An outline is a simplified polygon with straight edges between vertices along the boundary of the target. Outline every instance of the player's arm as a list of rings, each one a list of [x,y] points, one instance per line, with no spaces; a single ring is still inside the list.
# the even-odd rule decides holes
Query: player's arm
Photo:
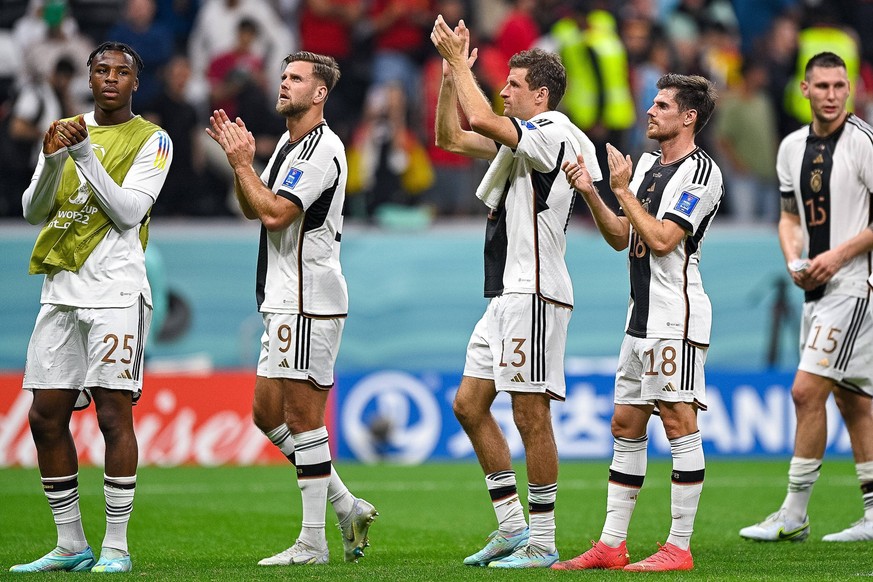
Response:
[[[62,173],[63,165],[67,158],[66,148],[58,140],[56,129],[58,124],[56,120],[45,133],[43,139],[43,147],[35,170],[30,183],[22,197],[23,216],[31,224],[39,224],[47,220],[54,205],[55,197]]]
[[[602,199],[585,164],[584,158],[581,154],[577,156],[577,163],[566,161],[561,165],[568,182],[576,191],[580,193],[591,211],[592,216],[599,231],[606,242],[613,248],[618,251],[626,249],[629,243],[629,222],[627,218],[617,216],[605,203]]]
[[[62,140],[66,139],[71,144],[66,147],[77,168],[94,193],[96,201],[119,230],[128,230],[139,225],[157,198],[166,178],[172,159],[172,145],[169,137],[164,131],[157,131],[149,138],[137,154],[121,185],[117,184],[109,175],[94,153],[83,118],[80,116],[74,120],[60,123],[58,130]]]
[[[460,118],[458,114],[458,97],[454,85],[453,76],[448,65],[444,59],[443,64],[443,73],[437,105],[435,119],[435,145],[447,151],[472,157],[490,160],[496,156],[497,148],[494,142],[474,132],[465,130],[461,127]],[[477,52],[475,48],[470,58],[475,60]]]
[[[665,256],[675,249],[687,234],[684,228],[672,220],[660,220],[651,215],[640,203],[629,187],[632,174],[632,162],[629,156],[625,156],[612,145],[607,143],[608,162],[610,171],[610,186],[622,208],[625,215],[634,229],[646,245],[651,249],[653,254],[659,257]]]
[[[514,149],[518,143],[520,135],[517,126],[508,118],[494,113],[492,106],[480,89],[468,64],[469,31],[461,20],[458,26],[458,33],[454,32],[439,14],[436,20],[431,36],[431,40],[450,68],[458,100],[473,131],[479,135]]]
[[[205,130],[222,147],[234,172],[234,182],[235,192],[245,216],[251,219],[258,218],[267,230],[274,231],[286,228],[302,214],[303,209],[292,201],[276,194],[265,185],[253,167],[255,148],[255,141],[253,136],[239,117],[235,122],[231,122],[223,110],[217,110],[210,118],[211,127]]]
[[[781,212],[777,228],[780,246],[786,262],[786,268],[795,285],[803,289],[809,290],[819,286],[809,282],[806,270],[800,271],[792,268],[792,264],[800,260],[804,252],[805,240],[796,198],[793,193],[783,193],[781,200]]]
[[[812,259],[806,272],[809,281],[819,286],[826,283],[848,262],[861,254],[868,253],[873,249],[873,223],[858,234],[833,248],[818,255]]]

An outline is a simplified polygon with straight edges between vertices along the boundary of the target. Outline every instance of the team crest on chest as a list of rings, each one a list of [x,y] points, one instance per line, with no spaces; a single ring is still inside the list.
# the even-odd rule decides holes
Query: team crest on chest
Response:
[[[816,193],[820,192],[822,188],[822,170],[818,169],[811,172],[810,181],[810,187],[813,192]]]

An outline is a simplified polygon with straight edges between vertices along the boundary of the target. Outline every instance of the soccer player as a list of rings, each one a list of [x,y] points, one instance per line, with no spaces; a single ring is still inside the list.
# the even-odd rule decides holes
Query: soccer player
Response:
[[[713,84],[704,77],[666,74],[656,83],[659,91],[647,113],[647,137],[658,142],[661,150],[642,154],[634,172],[631,160],[609,144],[610,186],[622,208],[617,215],[606,206],[591,181],[587,160],[563,165],[567,180],[582,194],[604,239],[618,252],[627,249],[631,291],[626,328],[616,375],[612,430],[615,451],[609,470],[606,519],[599,542],[582,555],[552,567],[564,570],[599,569],[623,569],[631,571],[669,571],[693,569],[690,541],[704,478],[704,453],[697,421],[698,410],[706,410],[704,365],[710,340],[711,306],[703,287],[699,267],[701,243],[719,207],[724,193],[721,170],[707,154],[695,144],[695,137],[709,120],[716,104]],[[653,412],[659,415],[669,442],[673,461],[671,496],[672,520],[668,540],[657,552],[642,561],[630,563],[626,543],[628,527],[647,469],[647,424]]]
[[[43,146],[33,178],[23,197],[24,217],[32,224],[43,224],[31,257],[30,274],[45,273],[40,308],[28,348],[23,387],[34,393],[28,419],[36,447],[41,479],[57,528],[57,547],[37,561],[11,567],[12,572],[65,571],[126,572],[132,569],[126,534],[135,492],[138,451],[131,408],[141,394],[143,354],[152,316],[152,298],[145,267],[144,250],[148,236],[148,215],[165,181],[172,159],[172,144],[165,130],[132,113],[132,97],[137,88],[142,59],[129,45],[109,41],[95,48],[87,62],[94,101],[94,111],[52,123],[43,139]],[[73,409],[87,406],[94,399],[98,423],[105,442],[105,470],[106,530],[97,564],[84,534],[78,500],[78,457],[69,427]]]
[[[469,340],[463,377],[454,401],[454,412],[469,437],[485,475],[485,480],[499,524],[484,548],[463,560],[468,565],[507,568],[548,567],[557,560],[554,512],[557,488],[558,458],[551,422],[550,401],[565,399],[563,363],[568,324],[573,304],[572,285],[564,259],[566,243],[565,231],[574,200],[574,191],[559,177],[561,163],[582,154],[593,169],[598,167],[592,142],[556,109],[566,89],[566,72],[558,56],[539,49],[519,52],[509,60],[510,73],[502,92],[504,115],[496,115],[479,89],[471,70],[478,51],[469,52],[469,32],[462,20],[453,31],[439,15],[430,37],[445,62],[435,121],[438,147],[457,153],[493,161],[476,194],[490,206],[485,235],[485,295],[491,301]],[[514,421],[523,441],[527,460],[529,528],[518,495],[507,442],[489,409],[499,390],[510,393]],[[458,104],[462,107],[473,131],[464,131],[459,123]]]
[[[241,119],[230,120],[223,110],[214,111],[207,132],[223,149],[233,170],[236,196],[244,216],[262,222],[255,297],[265,325],[253,401],[253,421],[295,466],[303,503],[301,535],[291,547],[258,563],[265,566],[328,563],[329,555],[325,534],[325,508],[328,498],[334,505],[342,531],[346,561],[356,561],[368,543],[368,528],[378,514],[371,504],[352,495],[332,468],[325,414],[329,391],[334,383],[334,368],[348,307],[348,294],[339,259],[347,169],[344,145],[324,120],[323,111],[328,95],[341,75],[334,58],[300,50],[284,59],[276,111],[286,118],[286,131],[260,177],[252,167],[255,150],[255,140]]]
[[[805,296],[800,337],[800,360],[792,388],[797,423],[794,449],[788,472],[788,491],[780,509],[760,523],[739,530],[742,537],[762,541],[804,540],[811,532],[807,511],[814,483],[818,479],[826,446],[826,402],[832,393],[849,433],[863,500],[864,514],[861,519],[842,531],[823,536],[824,542],[873,541],[873,370],[873,323],[867,279],[870,275],[873,246],[873,200],[873,128],[845,109],[851,89],[844,60],[832,52],[818,53],[807,62],[801,90],[810,103],[813,123],[788,135],[780,145],[777,160],[782,206],[778,232],[789,275]]]

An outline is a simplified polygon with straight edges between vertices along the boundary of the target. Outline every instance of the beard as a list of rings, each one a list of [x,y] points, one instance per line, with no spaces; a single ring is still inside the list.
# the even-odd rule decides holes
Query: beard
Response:
[[[275,109],[277,113],[286,118],[291,118],[298,117],[307,112],[310,108],[312,104],[295,102],[289,99],[284,102],[277,100]]]

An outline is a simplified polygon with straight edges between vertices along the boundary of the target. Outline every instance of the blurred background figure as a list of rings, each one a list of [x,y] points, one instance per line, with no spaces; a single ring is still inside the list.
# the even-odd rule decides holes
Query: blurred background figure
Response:
[[[193,104],[188,101],[186,95],[191,73],[189,61],[185,55],[176,55],[163,67],[159,92],[152,101],[143,107],[142,113],[144,117],[166,129],[174,145],[173,166],[166,179],[160,198],[153,207],[152,214],[158,216],[205,216],[223,213],[221,209],[213,206],[224,206],[224,200],[210,194],[216,190],[204,174],[204,159],[199,136],[204,132],[201,118]],[[223,192],[221,184],[217,190]]]
[[[416,196],[431,186],[433,182],[433,171],[425,150],[419,140],[407,126],[407,98],[402,84],[397,83],[371,87],[367,96],[363,119],[354,133],[351,145],[347,150],[349,173],[347,188],[348,194],[357,194],[361,200],[356,204],[352,203],[352,214],[362,214],[369,220],[377,219],[381,211],[398,206],[413,206]]]
[[[731,216],[737,222],[748,224],[759,222],[775,224],[779,214],[779,193],[775,168],[778,143],[776,117],[766,91],[768,79],[766,65],[750,58],[744,61],[742,68],[742,78],[734,89],[723,94],[717,108],[714,133],[723,164],[727,166],[725,174],[727,194],[724,199]]]
[[[143,105],[151,102],[159,92],[161,71],[174,52],[174,41],[172,32],[162,23],[155,20],[156,8],[155,0],[127,0],[124,16],[109,29],[105,39],[124,43],[129,45],[141,55],[144,65],[139,74],[139,86],[134,96],[134,110],[139,111]]]
[[[209,90],[205,76],[210,62],[220,55],[232,50],[238,41],[238,27],[241,20],[248,19],[257,23],[258,36],[252,49],[278,78],[282,59],[298,47],[296,23],[285,23],[269,0],[204,0],[198,13],[189,38],[188,51],[192,69],[192,86],[190,90],[194,97],[206,101]]]
[[[303,0],[300,14],[300,49],[333,57],[337,62],[342,73],[342,79],[332,91],[325,107],[325,117],[331,120],[331,128],[346,144],[361,114],[367,87],[370,81],[371,48],[366,40],[365,0]]]
[[[0,168],[3,179],[3,194],[0,198],[0,216],[21,216],[21,194],[29,183],[41,149],[44,132],[54,120],[75,115],[78,111],[70,96],[70,86],[75,68],[72,62],[65,57],[58,60],[52,73],[46,79],[35,79],[22,86],[11,101],[10,113],[0,124]]]
[[[79,26],[70,11],[66,0],[32,0],[27,15],[17,22],[13,31],[14,40],[23,60],[18,80],[19,85],[49,78],[60,59],[65,58],[74,65],[74,72],[70,87],[71,99],[75,100],[76,110],[83,110],[93,101],[88,82],[88,69],[86,65],[93,45],[92,41],[79,32]]]

